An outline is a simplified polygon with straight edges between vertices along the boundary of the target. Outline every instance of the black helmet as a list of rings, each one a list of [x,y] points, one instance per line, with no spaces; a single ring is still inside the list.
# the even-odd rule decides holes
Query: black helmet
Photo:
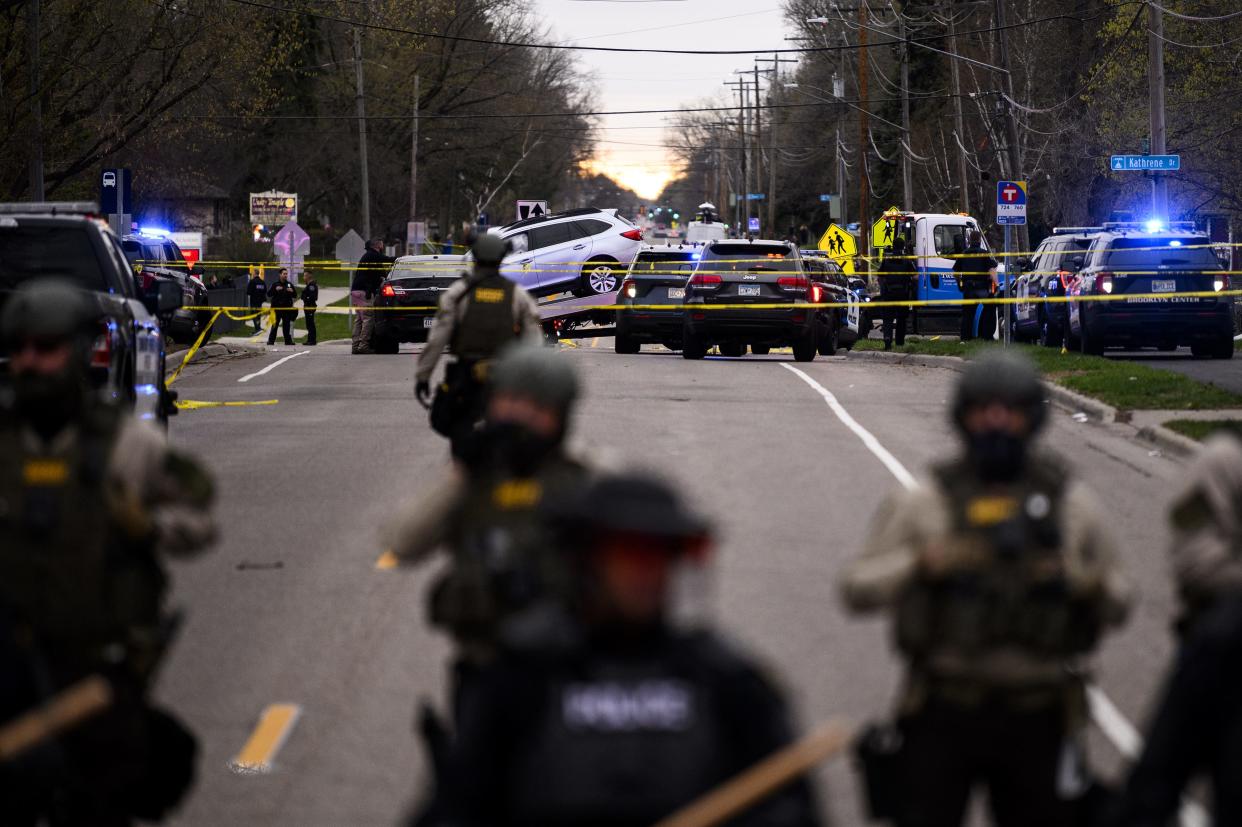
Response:
[[[705,540],[711,529],[705,520],[685,507],[673,488],[658,478],[637,471],[599,476],[585,487],[576,489],[546,506],[547,516],[576,544],[582,536],[601,531],[627,532],[659,538],[686,541],[688,549],[697,541]]]
[[[906,244],[906,237],[898,235],[893,241],[891,251],[893,256],[900,256],[905,254]]]
[[[579,386],[576,372],[567,359],[540,345],[527,344],[510,347],[504,352],[493,367],[490,378],[491,391],[504,391],[527,396],[539,403],[567,413],[578,396]]]
[[[952,411],[953,420],[959,429],[964,429],[965,416],[968,409],[996,402],[1026,411],[1031,424],[1031,434],[1037,432],[1042,425],[1046,416],[1044,386],[1031,360],[1010,351],[994,350],[969,363],[957,384]]]
[[[84,293],[65,282],[54,280],[35,280],[22,285],[10,297],[0,318],[0,337],[8,344],[31,338],[50,340],[72,340],[85,337],[90,331],[91,309]]]
[[[473,241],[472,251],[475,262],[487,266],[498,266],[511,248],[510,242],[494,233],[482,233]]]

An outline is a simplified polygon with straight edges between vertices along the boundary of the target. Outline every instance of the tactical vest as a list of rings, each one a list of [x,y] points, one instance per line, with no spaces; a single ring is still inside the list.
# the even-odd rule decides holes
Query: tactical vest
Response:
[[[457,637],[490,642],[495,637],[497,624],[507,615],[544,597],[563,597],[569,589],[569,574],[553,547],[540,511],[541,504],[569,486],[581,483],[585,473],[579,464],[564,458],[553,458],[532,477],[520,478],[487,473],[472,481],[448,539],[453,562],[446,573],[433,588],[430,604],[430,621],[435,625],[447,628]]]
[[[934,651],[953,651],[968,655],[1003,647],[1015,647],[1039,656],[1066,657],[1084,653],[1096,646],[1103,624],[1101,602],[1097,596],[1072,595],[1067,584],[1061,526],[1065,485],[1063,469],[1045,460],[1031,458],[1029,470],[1020,481],[999,490],[982,488],[970,468],[958,462],[935,469],[935,475],[953,510],[951,542],[974,563],[937,580],[917,579],[906,591],[898,605],[896,631],[899,648],[916,662]]]
[[[516,825],[576,825],[649,824],[661,819],[724,780],[727,742],[712,683],[677,663],[654,657],[636,661],[599,658],[557,670],[546,683],[545,702],[531,712],[535,717],[518,750],[502,793],[507,822]]]
[[[129,631],[138,627],[152,628],[157,624],[166,581],[149,544],[127,539],[117,528],[105,498],[106,471],[120,425],[120,414],[102,405],[83,416],[74,446],[63,456],[28,449],[14,420],[0,421],[0,535],[5,539],[0,551],[0,604],[35,635],[36,641],[62,661],[86,667],[100,657],[102,646],[126,640]]]
[[[474,361],[493,358],[507,344],[516,338],[513,298],[517,285],[500,275],[498,271],[493,271],[474,283],[460,299],[467,302],[465,311],[455,328],[455,334],[451,343],[452,350],[461,360]]]

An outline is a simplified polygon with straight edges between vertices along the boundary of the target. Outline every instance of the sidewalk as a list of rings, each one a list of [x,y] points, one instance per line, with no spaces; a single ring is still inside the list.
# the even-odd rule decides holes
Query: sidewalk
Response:
[[[219,337],[216,341],[224,344],[245,345],[260,345],[265,344],[269,331],[266,317],[260,317],[262,326],[260,333],[242,333],[238,335],[224,336]],[[322,308],[349,296],[350,291],[346,288],[332,287],[320,287],[318,307]],[[292,331],[295,341],[305,339],[307,331],[295,327]],[[246,321],[246,331],[253,331],[252,321]],[[278,334],[278,342],[283,341]]]

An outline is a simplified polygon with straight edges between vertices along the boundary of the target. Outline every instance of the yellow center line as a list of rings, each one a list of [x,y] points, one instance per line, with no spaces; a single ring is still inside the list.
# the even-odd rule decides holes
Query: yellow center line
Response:
[[[294,704],[280,703],[270,705],[264,710],[255,729],[246,743],[230,764],[231,768],[237,773],[266,773],[271,771],[273,759],[284,743],[301,713],[300,707]]]
[[[376,570],[392,570],[398,568],[400,564],[399,559],[392,550],[385,550],[376,561],[375,566]]]

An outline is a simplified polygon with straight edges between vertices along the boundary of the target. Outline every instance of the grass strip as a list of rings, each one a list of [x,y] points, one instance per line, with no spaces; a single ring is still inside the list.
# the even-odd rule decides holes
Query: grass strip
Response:
[[[1203,441],[1212,434],[1223,431],[1231,433],[1242,439],[1242,419],[1204,420],[1176,419],[1164,422],[1163,426],[1183,435],[1198,441]]]
[[[1242,407],[1242,395],[1176,373],[1126,361],[1073,353],[1061,354],[1057,349],[1015,344],[1010,346],[1033,360],[1046,379],[1122,410],[1201,410]],[[960,343],[955,340],[908,339],[904,346],[894,348],[893,352],[930,355],[948,355],[972,358],[985,349],[999,345],[979,342]],[[854,345],[859,350],[883,350],[882,341],[865,340]]]

